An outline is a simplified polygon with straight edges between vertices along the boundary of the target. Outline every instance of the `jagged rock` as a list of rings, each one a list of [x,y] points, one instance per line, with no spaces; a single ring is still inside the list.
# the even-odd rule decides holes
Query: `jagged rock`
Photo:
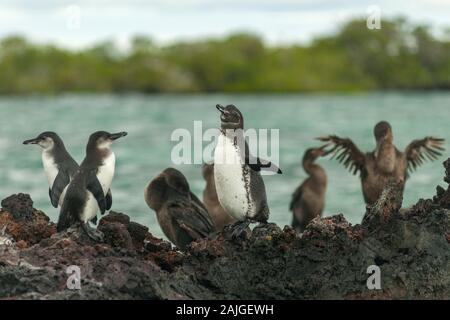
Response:
[[[273,224],[264,224],[254,227],[245,238],[232,240],[227,231],[193,242],[185,252],[179,252],[166,241],[153,237],[145,227],[131,221],[127,215],[113,212],[99,220],[99,229],[105,233],[105,241],[95,243],[75,226],[61,233],[39,233],[36,227],[34,241],[24,239],[24,230],[30,230],[31,225],[45,222],[46,229],[55,227],[40,211],[33,209],[30,221],[15,217],[5,210],[0,212],[0,228],[4,222],[15,225],[5,231],[14,238],[15,244],[0,251],[0,298],[31,299],[415,299],[450,299],[450,212],[442,200],[449,192],[440,190],[434,199],[421,200],[411,208],[400,210],[401,198],[396,188],[387,188],[378,202],[369,209],[362,225],[351,226],[342,215],[314,219],[301,235],[289,226],[282,229]],[[66,285],[69,275],[65,272],[73,264],[81,269],[81,290],[69,290]],[[376,264],[381,270],[381,290],[367,289],[368,267]],[[19,241],[26,241],[26,246],[18,246]]]
[[[24,220],[33,218],[33,202],[31,198],[28,194],[18,193],[20,194],[13,195],[6,198],[1,201],[1,205],[4,210],[9,212],[15,220]]]
[[[400,211],[403,201],[403,197],[404,183],[398,183],[394,180],[390,180],[387,184],[380,197],[372,206],[367,206],[366,212],[364,216],[362,221],[362,225],[369,229],[378,229],[382,225],[388,221],[392,216]]]
[[[30,246],[38,243],[42,240],[48,238],[56,232],[56,227],[44,213],[32,207],[33,202],[29,195],[21,194],[13,195],[5,199],[1,202],[2,208],[0,211],[0,228],[6,227],[5,231],[15,242],[20,243],[22,247]]]

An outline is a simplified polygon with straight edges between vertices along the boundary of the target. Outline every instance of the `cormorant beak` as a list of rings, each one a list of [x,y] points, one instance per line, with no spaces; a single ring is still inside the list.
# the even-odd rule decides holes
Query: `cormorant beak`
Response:
[[[41,139],[39,138],[36,138],[32,139],[26,140],[22,143],[25,145],[34,144],[38,144]]]
[[[325,156],[326,156],[332,152],[333,148],[329,149],[331,150],[326,150],[326,147],[330,145],[328,143],[324,145],[323,145],[317,149],[320,151],[320,156],[324,157]]]
[[[117,133],[114,133],[109,135],[109,139],[114,140],[116,140],[127,135],[127,132],[121,132]]]

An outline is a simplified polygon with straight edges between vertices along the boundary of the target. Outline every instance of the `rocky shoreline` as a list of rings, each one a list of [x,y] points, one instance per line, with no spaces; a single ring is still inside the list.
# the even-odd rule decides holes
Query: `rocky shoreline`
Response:
[[[420,200],[411,208],[401,209],[402,195],[393,183],[384,192],[378,202],[368,209],[361,225],[351,226],[342,215],[313,220],[301,237],[290,227],[281,228],[273,224],[255,227],[246,238],[232,240],[228,230],[191,244],[186,252],[177,251],[169,242],[153,237],[146,227],[134,222],[126,214],[111,212],[100,220],[98,227],[105,235],[104,242],[96,243],[74,228],[57,234],[55,226],[44,213],[34,208],[31,198],[23,193],[3,199],[0,214],[0,299],[423,299],[450,299],[450,189],[438,188],[434,199]],[[367,289],[367,268],[373,264],[380,268],[381,290]],[[69,290],[67,267],[77,265],[81,271],[81,290]],[[450,159],[444,163],[446,170],[445,182],[450,183]]]

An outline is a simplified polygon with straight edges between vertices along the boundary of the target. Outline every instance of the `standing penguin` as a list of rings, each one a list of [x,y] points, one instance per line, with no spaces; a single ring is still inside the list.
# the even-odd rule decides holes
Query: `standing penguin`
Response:
[[[203,177],[206,182],[205,188],[203,192],[203,202],[209,213],[214,223],[216,230],[220,231],[226,226],[237,221],[227,213],[220,204],[217,194],[216,189],[214,177],[214,163],[205,163],[202,168]]]
[[[103,215],[107,206],[106,196],[111,185],[115,169],[115,156],[113,152],[110,148],[111,144],[118,138],[126,136],[126,132],[115,133],[113,134],[103,131],[99,131],[92,134],[89,139],[86,150],[86,156],[81,165],[73,177],[67,189],[66,195],[63,202],[58,221],[57,230],[61,231],[69,227],[76,222],[81,222],[82,229],[92,238],[98,241],[98,237],[88,229],[87,223],[96,217],[98,209]]]
[[[215,184],[219,201],[226,212],[238,221],[234,226],[233,236],[238,237],[240,233],[247,229],[250,222],[255,222],[266,223],[269,216],[269,210],[264,183],[260,173],[263,168],[280,174],[281,170],[270,162],[261,161],[259,158],[251,156],[243,135],[244,121],[243,116],[236,106],[230,105],[224,107],[220,105],[215,105],[220,113],[221,124],[220,133],[214,155],[214,174]]]
[[[55,132],[43,132],[35,138],[24,141],[23,144],[27,145],[32,144],[38,144],[42,149],[42,161],[44,169],[49,185],[49,194],[52,205],[56,208],[62,204],[67,187],[71,179],[79,167],[75,160],[71,156],[66,149],[62,140]]]
[[[327,151],[324,150],[325,146],[308,149],[303,156],[302,164],[305,171],[309,176],[293,193],[290,205],[290,210],[293,214],[292,226],[302,233],[311,220],[318,216],[321,216],[325,205],[325,197],[327,186],[327,176],[325,170],[319,165],[314,163],[317,158],[327,155]]]
[[[158,222],[162,230],[169,240],[181,249],[185,249],[191,242],[201,238],[204,238],[214,231],[213,223],[205,207],[195,195],[190,190],[189,184],[183,174],[179,171],[173,168],[167,168],[159,175],[149,183],[145,189],[144,196],[145,200],[149,207],[155,211]]]

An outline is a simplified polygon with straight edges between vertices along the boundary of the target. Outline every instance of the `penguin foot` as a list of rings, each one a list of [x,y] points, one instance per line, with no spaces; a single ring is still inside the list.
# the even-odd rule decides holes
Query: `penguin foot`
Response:
[[[104,234],[101,232],[95,229],[91,229],[88,225],[87,223],[82,223],[81,226],[82,229],[89,238],[96,242],[103,242],[104,238]]]
[[[245,239],[247,238],[247,234],[250,222],[251,221],[245,220],[247,221],[239,221],[232,225],[231,228],[231,238],[234,239]]]

